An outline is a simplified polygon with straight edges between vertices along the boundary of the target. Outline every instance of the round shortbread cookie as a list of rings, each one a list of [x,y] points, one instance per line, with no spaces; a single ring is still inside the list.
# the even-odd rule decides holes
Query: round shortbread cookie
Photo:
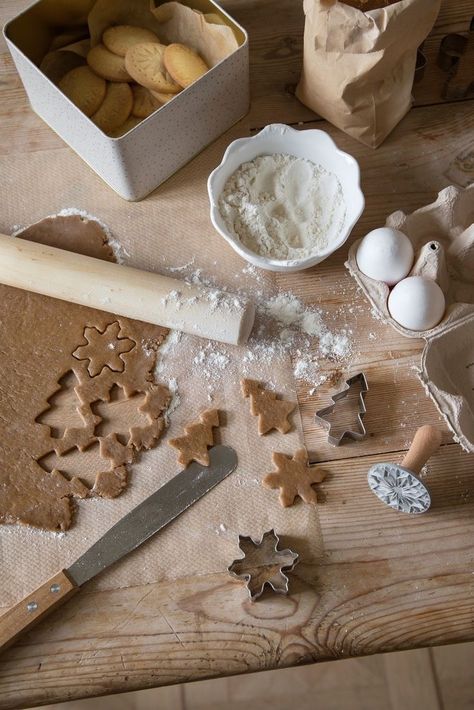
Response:
[[[55,51],[47,53],[40,64],[40,69],[52,82],[56,84],[69,72],[73,69],[85,65],[85,61],[83,58],[72,52],[61,50],[63,51]]]
[[[87,61],[91,69],[99,76],[110,81],[121,82],[126,82],[132,80],[126,69],[124,58],[110,52],[104,45],[100,44],[92,48],[87,55]]]
[[[169,94],[161,92],[157,92],[150,89],[150,93],[162,104],[164,104],[168,102],[176,96],[178,94]]]
[[[180,91],[182,88],[166,75],[166,71],[163,64],[163,56],[166,49],[164,45],[153,43],[143,43],[133,46],[127,53],[125,59],[126,68],[128,72],[136,82],[149,89],[155,91],[174,94]]]
[[[106,92],[106,83],[104,79],[98,76],[87,66],[80,66],[70,71],[59,81],[58,85],[61,91],[84,113],[90,117],[98,110],[104,99]]]
[[[58,34],[54,36],[49,47],[49,52],[60,49],[70,47],[68,46],[88,38],[89,36],[87,25],[83,27],[73,28],[69,30]]]
[[[123,124],[127,120],[131,113],[133,104],[133,95],[128,83],[111,82],[107,84],[107,89],[104,101],[96,113],[90,119],[102,130],[106,133],[113,131]]]
[[[132,115],[139,118],[146,118],[161,106],[163,102],[159,101],[148,89],[140,85],[132,85],[133,101]]]
[[[132,116],[130,116],[124,123],[116,129],[109,132],[109,136],[115,138],[119,137],[123,135],[142,122],[142,119]]]
[[[194,51],[185,45],[177,43],[172,43],[166,47],[163,57],[164,66],[174,81],[184,88],[195,82],[199,78],[208,71],[208,67],[202,58]]]
[[[126,25],[118,25],[107,29],[103,34],[102,41],[106,48],[110,51],[124,58],[128,50],[136,44],[149,42],[154,43],[161,42],[155,33],[148,29]]]

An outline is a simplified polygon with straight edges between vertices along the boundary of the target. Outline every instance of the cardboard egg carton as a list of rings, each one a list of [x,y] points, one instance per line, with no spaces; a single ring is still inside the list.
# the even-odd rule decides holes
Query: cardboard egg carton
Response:
[[[356,255],[360,239],[351,246],[346,266],[370,302],[376,315],[406,337],[422,337],[426,341],[421,360],[420,379],[458,441],[465,450],[474,452],[474,184],[465,189],[449,186],[439,193],[436,201],[419,209],[408,215],[401,211],[394,212],[386,219],[386,225],[400,230],[410,238],[415,252],[415,260],[410,275],[421,275],[435,280],[444,292],[446,300],[446,311],[440,323],[430,330],[414,331],[404,328],[390,316],[387,305],[390,288],[384,283],[367,277],[358,269]]]

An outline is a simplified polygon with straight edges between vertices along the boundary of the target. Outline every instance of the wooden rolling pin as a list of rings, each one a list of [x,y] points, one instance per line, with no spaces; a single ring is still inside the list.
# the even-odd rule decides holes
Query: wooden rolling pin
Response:
[[[135,319],[178,330],[194,335],[231,344],[246,343],[253,325],[255,312],[254,304],[235,295],[194,285],[158,274],[147,272],[21,239],[0,234],[0,283]]]

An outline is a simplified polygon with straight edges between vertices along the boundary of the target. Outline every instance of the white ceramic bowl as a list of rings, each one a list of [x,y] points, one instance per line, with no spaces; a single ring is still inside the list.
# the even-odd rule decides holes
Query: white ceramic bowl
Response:
[[[363,194],[360,188],[360,173],[357,161],[350,155],[338,149],[331,137],[323,131],[315,129],[307,130],[296,130],[283,124],[272,124],[267,126],[255,136],[236,140],[229,145],[220,164],[210,175],[208,181],[208,191],[210,202],[210,217],[215,228],[239,255],[256,266],[266,270],[292,272],[306,269],[319,263],[343,245],[363,211],[365,203]],[[341,184],[346,211],[342,224],[325,249],[306,258],[295,260],[278,260],[260,256],[243,245],[237,237],[228,231],[218,206],[219,198],[228,179],[240,165],[261,155],[267,155],[273,153],[283,153],[307,159],[319,165],[337,177]]]

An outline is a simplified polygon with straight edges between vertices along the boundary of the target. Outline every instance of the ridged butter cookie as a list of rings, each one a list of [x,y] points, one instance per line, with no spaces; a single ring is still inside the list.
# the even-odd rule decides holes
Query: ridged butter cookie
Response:
[[[98,76],[87,66],[81,66],[71,70],[60,80],[58,85],[62,92],[84,113],[90,117],[97,111],[105,98],[106,90],[106,83],[104,79]]]
[[[202,58],[190,48],[185,45],[177,43],[172,43],[166,47],[163,57],[163,61],[166,69],[174,81],[184,88],[195,82],[199,78],[208,71],[208,67]]]
[[[100,44],[92,48],[87,55],[87,61],[91,69],[99,76],[110,81],[121,82],[125,82],[130,81],[130,77],[125,67],[125,63],[124,58],[110,52],[104,45]]]
[[[149,89],[155,91],[174,94],[181,90],[180,86],[167,76],[165,68],[163,64],[163,56],[166,49],[164,45],[153,43],[142,43],[134,46],[127,53],[125,59],[125,65],[128,72],[136,82]]]
[[[106,133],[113,131],[123,124],[127,120],[131,113],[133,104],[133,97],[131,88],[128,83],[108,82],[105,98],[97,112],[92,115],[91,120]]]
[[[107,29],[103,34],[102,41],[107,49],[117,55],[124,57],[129,49],[137,44],[149,42],[154,43],[159,43],[159,39],[155,33],[148,29],[126,25],[118,25]]]

